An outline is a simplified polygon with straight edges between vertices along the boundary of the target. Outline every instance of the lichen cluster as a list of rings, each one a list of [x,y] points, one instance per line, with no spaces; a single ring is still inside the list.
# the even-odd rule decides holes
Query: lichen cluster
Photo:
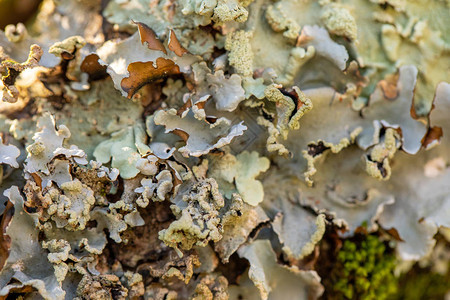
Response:
[[[333,294],[350,299],[381,299],[408,285],[404,276],[421,265],[442,277],[448,275],[450,212],[450,85],[448,79],[450,60],[449,1],[443,0],[107,0],[41,0],[30,19],[23,14],[0,30],[0,298],[93,299],[315,299]],[[0,16],[14,15],[18,8],[9,1],[0,1]]]

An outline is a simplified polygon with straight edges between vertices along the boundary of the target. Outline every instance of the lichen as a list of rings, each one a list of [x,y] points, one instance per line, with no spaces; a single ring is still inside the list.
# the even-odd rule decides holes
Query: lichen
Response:
[[[447,82],[449,59],[448,3],[444,1],[364,0],[156,0],[44,0],[38,5],[27,5],[31,18],[21,14],[13,1],[0,1],[0,64],[2,99],[0,106],[0,192],[0,244],[0,298],[89,299],[283,299],[384,298],[399,274],[418,272],[414,262],[430,271],[448,275],[448,229],[450,225],[450,143],[449,134],[450,86]]]
[[[352,40],[357,40],[357,27],[356,22],[349,10],[342,6],[336,3],[332,3],[325,6],[322,13],[321,18],[330,33],[346,37]]]
[[[3,144],[2,138],[0,136],[0,164],[7,164],[12,167],[17,168],[20,166],[17,162],[17,158],[20,154],[20,151],[16,146],[12,145],[7,145]]]
[[[226,38],[225,45],[225,49],[229,51],[228,58],[230,65],[234,67],[238,75],[251,76],[253,72],[252,59],[253,61],[253,53],[249,41],[253,33],[241,30],[228,34]]]
[[[168,229],[165,229],[159,232],[159,238],[168,245],[178,250],[180,248],[186,250],[191,249],[194,245],[205,246],[211,241],[218,242],[222,237],[221,216],[218,211],[225,205],[224,199],[218,190],[217,182],[213,179],[206,179],[193,185],[189,193],[183,196],[182,200],[188,204],[186,208],[181,209],[173,204],[172,209],[173,213],[177,216],[177,220],[171,223]]]

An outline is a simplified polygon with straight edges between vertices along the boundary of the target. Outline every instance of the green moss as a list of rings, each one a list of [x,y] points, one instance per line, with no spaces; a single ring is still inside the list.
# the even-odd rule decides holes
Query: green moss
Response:
[[[333,291],[337,298],[350,299],[387,299],[388,296],[396,292],[397,282],[393,272],[396,263],[394,254],[376,236],[370,235],[361,240],[357,241],[345,240],[343,246],[337,255],[337,261],[331,274],[333,283]]]
[[[418,263],[408,272],[402,275],[399,280],[399,288],[396,294],[389,297],[389,300],[407,300],[422,299],[433,300],[444,299],[449,290],[450,276],[450,264],[446,274],[433,273],[429,268],[420,268]]]

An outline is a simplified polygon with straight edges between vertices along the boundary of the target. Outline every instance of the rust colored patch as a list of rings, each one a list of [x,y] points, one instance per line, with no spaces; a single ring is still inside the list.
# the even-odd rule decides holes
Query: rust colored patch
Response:
[[[179,129],[176,129],[171,132],[177,135],[182,138],[185,142],[188,140],[189,136],[189,134]]]
[[[391,229],[387,230],[387,234],[388,232],[395,240],[399,241],[404,242],[404,241],[400,236],[398,232],[395,228],[389,228]]]
[[[355,229],[355,234],[360,234],[367,235],[369,234],[366,227],[362,226],[360,226]]]
[[[310,36],[306,35],[302,29],[300,36],[299,34],[296,41],[296,47],[301,46],[306,44],[315,38]]]
[[[6,229],[7,227],[10,223],[14,214],[14,206],[12,202],[8,201],[6,204],[6,206],[0,222],[0,231],[1,229],[0,236],[0,270],[2,269],[6,262],[9,256],[9,252],[11,244],[11,238],[7,235],[6,234]]]
[[[42,189],[42,180],[37,173],[31,173],[31,175],[38,186]]]
[[[180,43],[175,34],[175,33],[172,29],[170,30],[168,46],[169,50],[173,51],[176,55],[180,57],[186,53],[188,52]]]
[[[178,108],[177,115],[181,117],[183,113],[187,110],[192,107],[192,103],[189,99],[179,110]]]
[[[89,55],[85,57],[85,58],[81,64],[80,68],[81,70],[89,75],[89,80],[93,81],[96,80],[102,79],[108,76],[107,71],[106,73],[107,67],[108,66],[103,66],[98,62],[99,58],[100,57],[96,54],[89,54]]]
[[[153,65],[153,62],[138,62],[130,63],[127,69],[130,75],[129,77],[125,78],[121,81],[121,86],[124,91],[128,93],[127,97],[130,99],[140,88],[146,84],[151,82],[165,77],[171,75],[179,74],[180,72],[179,68],[172,60],[159,57],[156,61],[156,69]]]
[[[155,32],[149,27],[145,24],[141,22],[136,22],[134,21],[132,22],[138,26],[141,42],[142,44],[147,43],[147,47],[152,50],[156,50],[161,51],[165,54],[167,54],[167,50],[165,48],[163,44],[158,38]]]
[[[0,296],[0,300],[13,299],[17,299],[18,297],[18,295],[23,294],[32,293],[30,292],[36,291],[32,286],[26,285],[22,287],[14,287],[10,289],[8,295],[2,296]]]
[[[214,124],[217,120],[217,117],[210,116],[206,116],[205,120],[210,124]]]
[[[386,78],[378,82],[377,86],[378,85],[382,91],[385,98],[389,100],[395,100],[399,95],[399,91],[397,85],[399,74],[397,73],[398,74],[390,75],[386,76]]]
[[[61,53],[61,58],[65,60],[73,60],[75,57],[75,55],[66,51],[65,51]]]
[[[296,91],[297,90],[291,89],[287,90],[282,88],[279,88],[280,92],[285,96],[287,96],[291,98],[294,102],[296,104],[296,108],[293,113],[294,115],[304,104],[301,99],[301,98]]]
[[[422,145],[426,148],[435,141],[439,141],[443,135],[443,131],[441,127],[435,126],[434,126],[430,128],[427,133],[422,140]]]

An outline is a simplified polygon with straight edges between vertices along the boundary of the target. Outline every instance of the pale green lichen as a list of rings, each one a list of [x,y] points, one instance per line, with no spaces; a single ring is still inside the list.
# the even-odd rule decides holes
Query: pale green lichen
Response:
[[[277,115],[277,127],[285,140],[287,136],[288,130],[298,130],[300,127],[299,121],[303,115],[310,111],[313,107],[312,101],[304,95],[302,91],[296,86],[293,87],[292,96],[285,96],[276,86],[272,85],[272,86],[267,87],[264,93],[267,100],[275,103]]]
[[[393,158],[399,146],[398,135],[395,130],[391,128],[387,128],[385,134],[383,142],[374,146],[366,156],[366,172],[370,175],[380,180],[388,180],[392,173],[390,165],[389,160]]]
[[[7,145],[3,144],[2,138],[0,136],[0,164],[7,164],[11,166],[11,167],[18,168],[19,166],[17,162],[17,158],[20,154],[20,151],[16,146],[12,145]]]
[[[171,223],[168,229],[165,229],[159,232],[159,238],[168,245],[176,249],[180,249],[189,250],[195,245],[202,246],[206,246],[209,241],[219,241],[222,237],[222,230],[220,225],[221,219],[218,211],[225,205],[224,200],[218,189],[217,183],[212,179],[207,179],[193,185],[190,193],[183,196],[183,201],[187,203],[187,208],[181,209],[176,206],[172,207],[173,213],[177,216],[177,220]],[[180,250],[177,251],[181,255]]]
[[[288,86],[293,83],[296,76],[300,70],[309,60],[315,56],[316,52],[315,48],[312,46],[308,46],[306,50],[302,47],[293,47],[289,54],[289,58],[286,66],[283,75],[276,79],[277,82],[286,86]]]
[[[325,215],[319,214],[315,219],[315,227],[312,233],[308,231],[310,238],[306,242],[302,240],[300,243],[297,239],[295,239],[288,233],[282,231],[287,230],[293,230],[282,225],[281,226],[276,217],[273,224],[274,230],[279,236],[280,240],[283,244],[283,252],[289,257],[297,259],[302,259],[307,256],[311,254],[324,235],[325,231],[326,224],[325,219]],[[292,226],[294,224],[287,224],[288,226]]]
[[[71,249],[70,245],[67,241],[63,240],[56,240],[54,239],[47,242],[45,240],[42,244],[42,247],[49,250],[48,259],[50,262],[54,264],[55,271],[55,275],[58,281],[58,282],[62,282],[65,278],[67,274],[69,268],[65,262],[69,257],[69,253]]]
[[[312,176],[317,172],[315,167],[315,163],[321,156],[323,152],[328,150],[332,153],[338,153],[353,143],[354,143],[357,137],[362,131],[362,127],[358,127],[352,131],[349,138],[343,138],[336,144],[324,141],[312,141],[307,147],[313,148],[317,147],[322,149],[322,151],[318,153],[312,152],[315,154],[311,154],[310,151],[304,150],[302,152],[304,158],[306,159],[308,167],[307,166],[307,171],[304,172],[305,180],[308,185],[312,186],[313,182]]]
[[[236,187],[238,191],[242,196],[243,200],[249,204],[254,206],[263,201],[263,191],[262,184],[254,178],[268,169],[270,165],[270,161],[264,157],[259,157],[258,152],[252,152],[250,153],[245,151],[236,156],[238,165],[235,170],[237,171],[234,176]]]
[[[74,36],[66,39],[60,42],[58,42],[52,45],[49,49],[49,53],[59,57],[60,56],[64,53],[66,52],[70,55],[72,55],[78,50],[86,45],[86,41],[80,36]]]
[[[265,0],[112,0],[102,6],[100,1],[45,0],[27,24],[8,25],[0,34],[0,69],[4,102],[0,107],[0,191],[6,190],[6,206],[1,205],[0,254],[0,298],[87,299],[101,298],[158,299],[317,299],[324,291],[316,271],[320,272],[326,289],[323,298],[333,298],[329,282],[333,272],[325,272],[343,237],[352,239],[354,245],[344,242],[344,252],[361,252],[355,257],[338,257],[335,265],[342,266],[334,297],[382,298],[391,285],[379,280],[394,264],[370,265],[381,256],[379,243],[394,245],[401,260],[418,260],[429,254],[421,263],[441,268],[447,264],[438,230],[449,227],[450,187],[449,127],[450,85],[445,83],[449,59],[448,3],[444,1],[364,0],[317,1]],[[384,231],[372,234],[362,246],[360,232],[376,232],[380,225]],[[239,256],[251,264],[245,272]]]
[[[252,36],[252,32],[248,32],[242,30],[227,34],[225,44],[225,49],[229,51],[228,58],[230,65],[234,67],[237,73],[244,76],[252,76],[253,72],[253,52],[249,40]]]
[[[225,78],[223,71],[219,69],[214,75],[210,74],[207,74],[207,82],[208,82],[213,95],[216,101],[216,109],[221,110],[232,111],[236,109],[240,102],[244,100],[245,92],[241,85],[241,78],[238,74],[234,74],[228,78]]]
[[[142,124],[138,124],[133,127],[124,128],[120,131],[116,132],[111,135],[111,139],[104,141],[97,146],[93,154],[97,161],[101,163],[107,163],[111,161],[111,166],[118,169],[122,177],[127,179],[135,177],[139,172],[136,165],[142,154],[143,155],[150,151],[148,147],[145,143],[145,134]]]
[[[300,34],[301,27],[297,24],[295,20],[290,18],[286,17],[283,13],[279,8],[280,6],[280,2],[275,5],[271,5],[267,7],[265,16],[272,29],[276,32],[283,32],[283,36],[295,42]]]
[[[172,175],[169,170],[164,170],[160,172],[154,178],[150,179],[142,179],[141,184],[143,186],[134,190],[142,195],[135,201],[141,207],[145,207],[149,204],[150,200],[157,201],[164,201],[171,193],[174,187],[174,180]]]
[[[241,5],[240,1],[236,0],[218,0],[217,5],[214,10],[213,20],[218,23],[222,23],[226,22],[235,21],[241,23],[246,21],[248,16],[248,11]]]
[[[155,113],[154,119],[155,125],[162,125],[166,128],[166,132],[184,132],[179,135],[185,140],[186,145],[178,148],[178,151],[185,156],[200,156],[208,153],[214,149],[220,148],[230,143],[236,137],[242,135],[247,128],[242,122],[235,124],[225,117],[217,118],[214,123],[210,123],[207,119],[204,109],[194,106],[186,111],[180,116],[174,108],[166,111],[162,110]]]
[[[341,5],[337,3],[332,3],[324,7],[321,17],[322,22],[324,23],[330,33],[346,37],[352,40],[357,40],[357,27],[355,19],[347,9]]]
[[[221,183],[220,187],[228,198],[236,191],[241,195],[243,200],[254,207],[264,200],[264,193],[262,183],[255,178],[261,173],[265,172],[270,167],[270,161],[265,157],[259,157],[258,152],[252,152],[244,151],[236,156],[229,154],[225,155],[223,158],[213,161],[210,169],[207,174]]]

